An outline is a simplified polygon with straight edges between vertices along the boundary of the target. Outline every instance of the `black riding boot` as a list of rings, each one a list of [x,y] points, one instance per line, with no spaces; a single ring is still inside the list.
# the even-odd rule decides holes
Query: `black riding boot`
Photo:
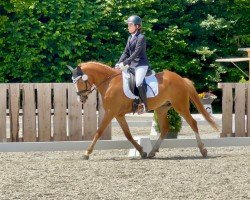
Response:
[[[145,107],[144,112],[147,112],[148,111],[147,102],[146,90],[146,86],[142,84],[139,86],[138,87],[140,100],[143,102]]]

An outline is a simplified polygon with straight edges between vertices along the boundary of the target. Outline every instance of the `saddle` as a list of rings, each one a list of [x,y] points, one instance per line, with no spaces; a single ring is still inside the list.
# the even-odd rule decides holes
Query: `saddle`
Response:
[[[128,68],[127,72],[129,73],[129,79],[128,77],[129,83],[129,88],[131,91],[135,96],[139,96],[139,92],[137,86],[136,88],[135,73],[135,69],[131,68]],[[140,106],[140,100],[138,99],[134,99],[132,108],[133,110],[133,115],[138,109],[139,104]],[[145,87],[146,92],[147,90],[147,86],[145,78],[143,80],[143,87]],[[149,76],[153,74],[153,73],[150,69],[146,74],[146,76]]]

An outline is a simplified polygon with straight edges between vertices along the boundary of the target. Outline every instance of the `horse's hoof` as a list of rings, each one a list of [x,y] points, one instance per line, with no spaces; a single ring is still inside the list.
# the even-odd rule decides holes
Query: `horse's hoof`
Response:
[[[148,156],[148,158],[152,158],[155,157],[156,153],[155,155],[155,152],[150,152]]]
[[[84,155],[83,158],[83,160],[89,160],[89,155]]]
[[[141,158],[143,159],[147,158],[147,154],[148,153],[144,152],[142,153],[141,154]]]
[[[201,153],[204,158],[207,157],[207,148],[206,150],[205,148],[201,150]]]

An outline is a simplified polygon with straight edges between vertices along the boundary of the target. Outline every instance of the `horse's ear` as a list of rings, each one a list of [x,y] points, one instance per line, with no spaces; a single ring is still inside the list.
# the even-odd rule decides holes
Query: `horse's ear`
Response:
[[[74,70],[71,66],[67,65],[66,65],[69,69],[72,73]]]
[[[78,76],[83,75],[83,73],[80,67],[78,65],[77,68],[77,74]]]

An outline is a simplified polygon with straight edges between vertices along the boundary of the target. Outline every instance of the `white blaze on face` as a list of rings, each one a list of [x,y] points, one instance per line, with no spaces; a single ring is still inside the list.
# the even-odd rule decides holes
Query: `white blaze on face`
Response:
[[[79,91],[77,85],[78,84],[74,84],[76,88],[77,93]],[[77,95],[77,101],[80,102],[80,97],[81,96]]]

